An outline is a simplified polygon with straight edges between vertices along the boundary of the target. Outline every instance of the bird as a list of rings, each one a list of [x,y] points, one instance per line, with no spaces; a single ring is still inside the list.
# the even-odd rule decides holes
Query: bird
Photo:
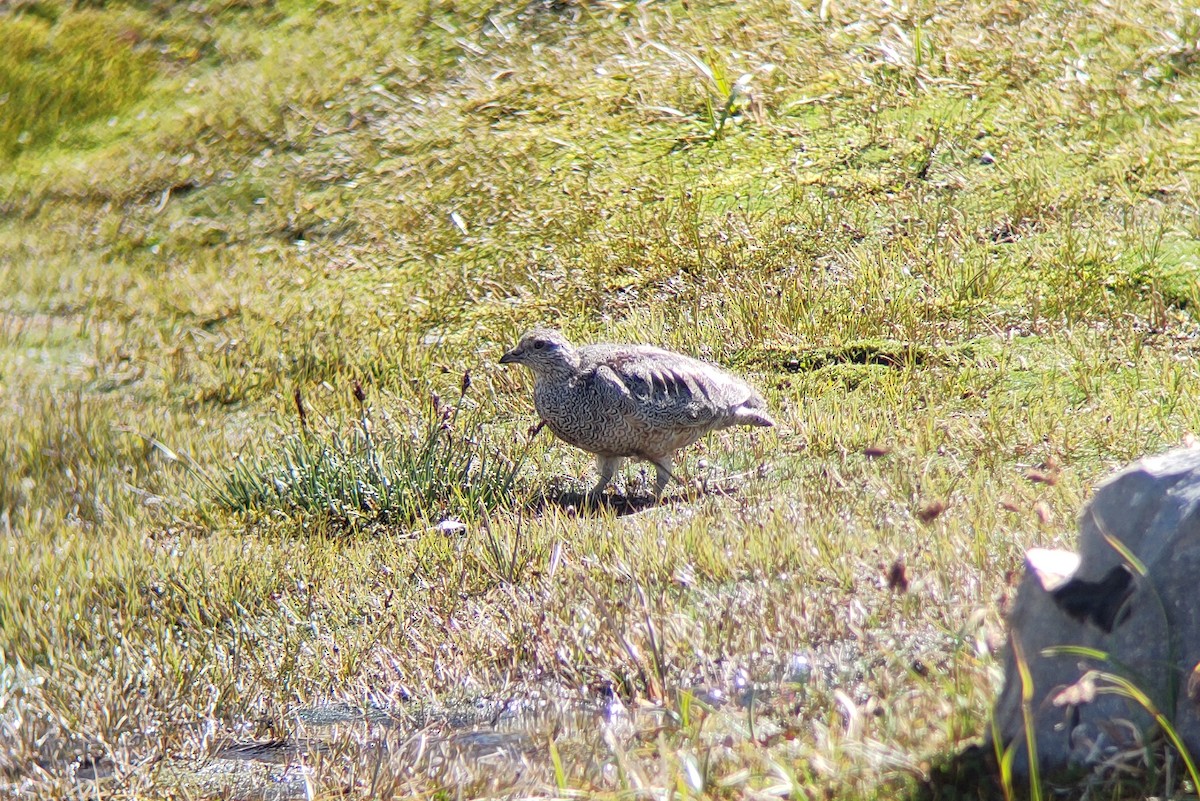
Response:
[[[746,382],[716,365],[649,345],[600,343],[576,347],[558,330],[537,327],[523,335],[516,346],[501,355],[500,364],[522,364],[534,373],[533,401],[542,420],[560,440],[597,456],[598,481],[588,493],[589,502],[596,502],[625,458],[652,463],[656,470],[655,497],[660,499],[673,474],[674,453],[712,431],[734,426],[774,426],[763,397]]]

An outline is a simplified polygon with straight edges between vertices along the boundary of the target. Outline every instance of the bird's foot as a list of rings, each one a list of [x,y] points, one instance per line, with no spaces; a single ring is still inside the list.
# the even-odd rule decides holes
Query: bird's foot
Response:
[[[598,510],[609,503],[606,500],[605,488],[594,488],[584,494],[582,504],[586,509]]]

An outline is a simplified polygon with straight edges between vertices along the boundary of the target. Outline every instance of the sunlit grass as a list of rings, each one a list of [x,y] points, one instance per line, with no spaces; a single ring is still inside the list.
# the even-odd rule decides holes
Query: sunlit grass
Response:
[[[52,22],[33,14],[11,14],[0,17],[0,149],[0,157],[9,158],[26,149],[34,150],[50,141],[57,134],[98,117],[119,113],[138,99],[153,73],[148,45],[141,41],[145,35],[136,21],[117,14],[86,10],[64,14]]]
[[[460,415],[470,384],[469,374],[464,374],[459,400],[450,406],[435,395],[416,431],[408,432],[390,417],[376,418],[367,407],[365,394],[357,384],[355,390],[361,414],[349,434],[311,430],[301,395],[295,395],[301,428],[260,453],[238,458],[232,468],[211,483],[216,502],[237,513],[297,515],[356,530],[468,517],[513,504],[514,486],[522,467],[523,454],[507,459],[488,438],[487,428],[476,412]]]
[[[936,765],[984,735],[998,676],[1002,609],[1027,546],[1073,544],[1074,519],[1095,481],[1116,465],[1178,443],[1200,428],[1197,352],[1197,17],[1180,3],[912,6],[752,3],[334,3],[28,4],[0,21],[43,49],[5,69],[37,70],[0,109],[0,146],[14,155],[0,179],[0,537],[0,733],[5,790],[51,797],[227,793],[192,770],[230,742],[300,740],[311,733],[297,711],[331,702],[401,711],[458,705],[475,696],[565,695],[577,707],[613,699],[654,720],[617,739],[552,718],[537,730],[522,775],[443,755],[435,725],[418,761],[403,730],[342,727],[306,755],[311,790],[335,796],[554,794],[893,798],[915,792]],[[736,369],[764,391],[779,425],[768,433],[719,432],[682,454],[681,473],[713,491],[621,518],[544,501],[592,470],[588,456],[528,430],[536,424],[527,376],[494,362],[533,323],[560,324],[575,341],[638,340],[678,349]],[[705,709],[704,688],[746,688],[762,690],[750,706]],[[101,30],[82,45],[56,31]],[[788,668],[803,656],[813,667],[803,682]],[[616,485],[636,493],[635,466]]]

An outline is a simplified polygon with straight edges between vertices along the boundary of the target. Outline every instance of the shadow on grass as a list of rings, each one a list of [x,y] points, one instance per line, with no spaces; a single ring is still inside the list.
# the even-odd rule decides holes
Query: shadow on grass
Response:
[[[997,801],[1005,798],[999,779],[999,772],[993,749],[989,746],[972,745],[931,766],[928,779],[919,783],[915,791],[908,797],[908,801]]]
[[[539,495],[530,502],[528,510],[537,515],[541,515],[550,509],[555,508],[568,514],[586,517],[599,517],[609,514],[619,517],[636,514],[664,506],[671,506],[689,501],[687,496],[666,496],[661,500],[657,500],[650,494],[606,494],[597,499],[590,499],[587,492],[568,490],[558,491],[550,490]]]
[[[568,514],[589,517],[598,517],[608,514],[618,517],[627,516],[659,509],[684,507],[706,497],[738,495],[741,489],[740,484],[708,485],[703,489],[686,488],[666,493],[660,500],[648,493],[604,494],[598,499],[590,500],[587,492],[570,489],[549,489],[535,496],[527,506],[528,511],[536,515],[544,514],[549,508],[555,508]]]

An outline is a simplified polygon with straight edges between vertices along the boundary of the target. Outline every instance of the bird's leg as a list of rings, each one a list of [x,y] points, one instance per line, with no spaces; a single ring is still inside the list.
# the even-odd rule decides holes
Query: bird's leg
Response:
[[[610,481],[622,462],[622,458],[616,457],[597,456],[598,481],[588,494],[588,502],[593,505],[599,500],[603,491]]]
[[[665,456],[658,459],[654,459],[650,460],[653,464],[656,470],[655,498],[660,500],[669,481],[673,478],[681,484],[684,483],[677,478],[672,471],[672,460],[670,456]]]

